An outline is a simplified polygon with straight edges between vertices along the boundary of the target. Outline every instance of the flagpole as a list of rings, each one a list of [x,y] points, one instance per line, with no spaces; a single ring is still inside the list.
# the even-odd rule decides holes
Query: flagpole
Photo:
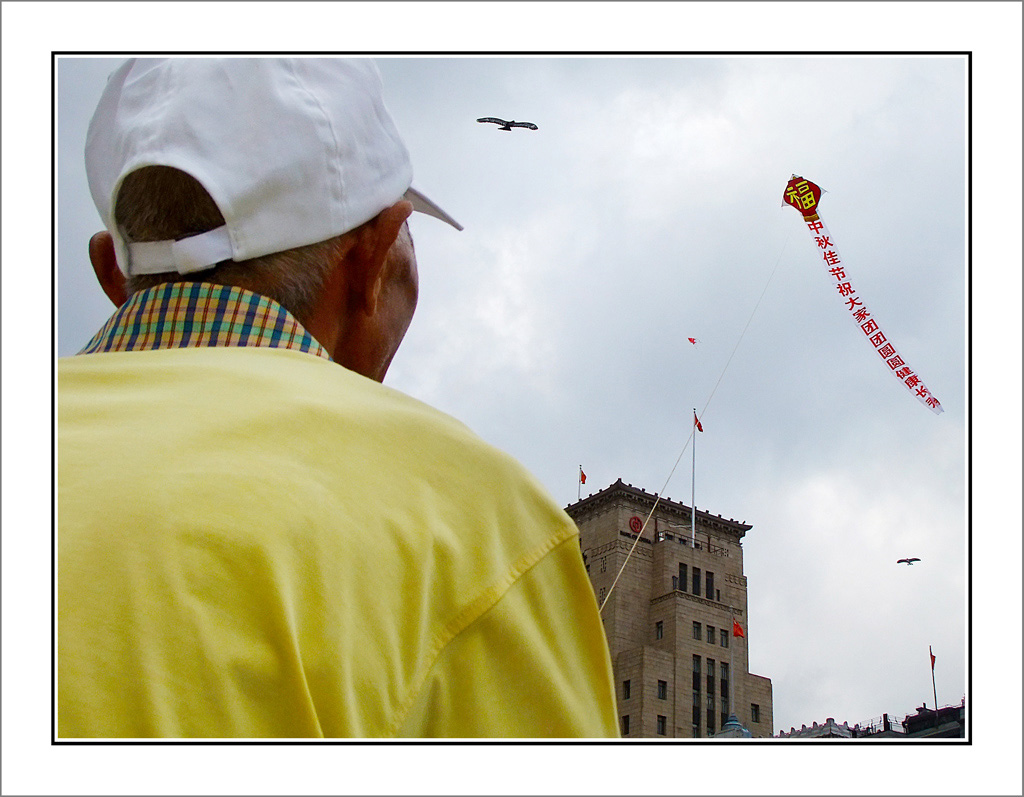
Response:
[[[696,411],[693,407],[694,417],[694,421],[692,425],[692,439],[693,437],[692,452],[691,485],[691,547],[695,548],[695,519],[696,515],[695,498],[695,448],[697,432],[696,423]]]
[[[929,649],[931,668],[933,687],[933,698],[936,714],[936,722],[938,713],[937,696],[935,683],[934,664],[934,655],[930,644]]]
[[[582,473],[582,467],[580,464],[579,468],[578,479],[578,502],[581,497]]]

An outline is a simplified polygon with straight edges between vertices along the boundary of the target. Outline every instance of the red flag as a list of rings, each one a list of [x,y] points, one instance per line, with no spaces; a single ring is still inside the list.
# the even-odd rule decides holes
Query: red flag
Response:
[[[733,637],[745,637],[744,631],[737,621],[733,620]]]
[[[694,423],[696,427],[698,432],[703,432],[703,429],[701,424],[696,415],[695,413],[694,416]]]
[[[692,337],[688,337],[687,339],[691,344],[696,345],[699,341],[696,339]]]
[[[580,482],[581,484],[585,484],[586,480],[586,474],[580,468]]]
[[[934,671],[935,662],[936,658],[932,652],[932,650],[931,646],[929,646],[929,650],[932,670]]]

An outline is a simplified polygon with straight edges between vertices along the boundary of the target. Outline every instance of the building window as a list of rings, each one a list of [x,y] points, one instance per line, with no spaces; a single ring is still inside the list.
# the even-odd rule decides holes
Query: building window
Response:
[[[701,686],[701,656],[693,656],[692,688],[696,697],[699,693]],[[695,700],[695,706],[699,702]]]
[[[631,694],[631,684],[630,680],[625,680],[622,682],[623,692],[623,699],[625,700],[630,698]]]
[[[760,723],[760,710],[758,704],[751,704],[751,721],[754,723]]]
[[[729,664],[723,661],[720,665],[720,675],[723,680],[728,680],[729,676]]]
[[[693,624],[693,638],[697,640],[701,640],[701,623],[694,621]]]
[[[728,699],[724,694],[721,698],[721,710],[723,718],[725,718],[726,718],[729,710]],[[723,724],[725,720],[723,719]]]
[[[715,731],[715,711],[713,707],[707,710],[707,736],[713,736]]]
[[[701,709],[699,704],[695,703],[692,710],[692,720],[693,734],[694,738],[698,738],[700,735],[701,719]]]
[[[604,573],[605,571],[606,573],[607,556],[603,557],[602,556],[601,563],[600,572]]]
[[[715,595],[714,580],[714,574],[708,570],[705,575],[706,589],[705,594],[707,599],[713,600]]]
[[[663,680],[658,680],[657,691],[657,698],[663,700],[667,699],[667,682]]]
[[[706,629],[706,639],[709,644],[715,644],[715,628],[709,625]]]
[[[694,567],[692,570],[692,593],[698,596],[701,594],[701,572],[700,568]]]
[[[712,659],[707,659],[707,691],[709,695],[713,695],[715,691],[715,661]]]
[[[673,591],[678,590],[678,577],[676,576],[672,576],[672,587]]]
[[[680,563],[678,577],[679,589],[684,592],[687,590],[687,565],[683,563]]]
[[[628,736],[630,731],[630,719],[629,715],[625,715],[621,717],[622,732],[622,736]]]
[[[663,621],[657,621],[655,625],[655,638],[659,640],[663,638]]]
[[[721,602],[721,599],[720,590],[716,589],[716,596],[715,600],[718,602]]]
[[[657,715],[657,735],[662,736],[666,735],[667,716]]]
[[[728,648],[729,644],[729,637],[727,629],[720,629],[720,643],[722,647]]]
[[[693,672],[697,674],[701,674],[701,657],[697,655],[692,656],[693,666]]]
[[[601,587],[599,591],[598,600],[599,605],[603,605],[604,600],[606,593],[606,587]]]

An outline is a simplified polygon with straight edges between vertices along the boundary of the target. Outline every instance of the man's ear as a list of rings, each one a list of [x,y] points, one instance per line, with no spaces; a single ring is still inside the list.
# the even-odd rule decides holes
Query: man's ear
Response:
[[[89,257],[99,283],[107,297],[119,308],[127,301],[125,277],[118,267],[112,238],[106,230],[95,234],[89,242]]]
[[[396,241],[404,223],[413,212],[413,205],[404,199],[383,211],[361,229],[357,242],[346,259],[357,258],[358,267],[352,269],[351,276],[356,277],[360,284],[356,285],[361,311],[371,316],[375,314],[377,302],[383,285],[384,269],[390,249]],[[353,265],[350,259],[349,268]]]

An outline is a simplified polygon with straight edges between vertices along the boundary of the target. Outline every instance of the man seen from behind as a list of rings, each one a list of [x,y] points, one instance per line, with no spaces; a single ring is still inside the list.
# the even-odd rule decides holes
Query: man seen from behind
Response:
[[[572,522],[524,468],[442,413],[381,384],[416,310],[419,274],[408,219],[417,210],[462,228],[414,187],[409,155],[383,103],[380,76],[366,59],[174,58],[130,60],[112,74],[90,124],[85,154],[90,189],[106,228],[88,243],[96,278],[117,310],[78,355],[58,361],[57,722],[58,738],[617,737],[615,702],[607,644]]]

